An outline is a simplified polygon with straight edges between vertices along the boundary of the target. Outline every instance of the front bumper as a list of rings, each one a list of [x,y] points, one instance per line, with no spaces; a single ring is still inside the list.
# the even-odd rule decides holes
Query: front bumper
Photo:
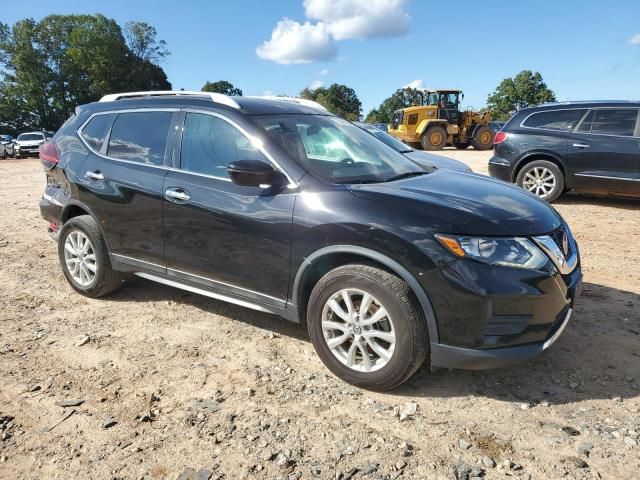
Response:
[[[552,329],[547,339],[542,342],[518,346],[480,350],[437,344],[431,344],[431,361],[432,367],[441,368],[452,368],[472,370],[499,368],[525,362],[535,357],[551,346],[560,336],[569,322],[573,309],[569,308],[561,319],[556,327]]]
[[[473,369],[495,368],[525,361],[537,355],[552,345],[562,333],[569,321],[575,302],[581,291],[582,275],[579,258],[571,272],[563,274],[551,262],[541,271],[492,266],[469,260],[454,261],[435,270],[424,276],[421,283],[429,294],[436,315],[439,337],[437,342],[431,344],[431,362],[433,367]]]

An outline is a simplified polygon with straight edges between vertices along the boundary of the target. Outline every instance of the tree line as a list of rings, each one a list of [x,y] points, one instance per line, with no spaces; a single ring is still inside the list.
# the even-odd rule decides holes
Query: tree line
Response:
[[[157,38],[156,28],[144,22],[128,22],[122,27],[112,19],[97,15],[50,15],[37,22],[32,19],[20,20],[12,26],[0,23],[0,130],[4,133],[16,134],[22,131],[39,129],[56,130],[74,111],[76,106],[98,100],[102,95],[115,92],[145,90],[171,90],[171,85],[160,63],[170,54],[165,41]],[[524,70],[512,78],[504,79],[487,99],[487,107],[492,113],[494,119],[506,119],[517,109],[555,100],[555,95],[544,82],[540,73]],[[305,88],[299,93],[301,97],[317,101],[331,112],[348,120],[362,119],[362,104],[354,90],[346,85],[335,83],[327,87]],[[365,115],[365,121],[373,123],[389,123],[395,110],[418,104],[422,92],[411,88],[400,88]],[[224,79],[214,82],[206,82],[201,91],[224,93],[228,95],[242,95],[242,90]]]
[[[37,22],[32,19],[21,20],[12,26],[0,23],[0,124],[3,130],[14,134],[24,130],[39,129],[56,130],[74,111],[76,106],[97,100],[104,94],[119,91],[171,89],[171,85],[159,63],[169,52],[164,41],[158,40],[155,28],[143,22],[129,22],[122,29],[114,20],[98,15],[50,15]]]

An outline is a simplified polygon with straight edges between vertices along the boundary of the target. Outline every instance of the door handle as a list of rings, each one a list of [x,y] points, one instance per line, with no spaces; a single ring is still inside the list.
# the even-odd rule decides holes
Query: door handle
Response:
[[[185,190],[181,188],[167,188],[165,191],[165,196],[168,200],[172,201],[185,202],[189,201],[191,198],[190,194]]]
[[[85,177],[94,180],[100,181],[104,180],[104,176],[101,172],[96,170],[97,171],[88,171],[85,173]]]
[[[571,146],[578,148],[590,148],[590,145],[585,144],[581,143],[573,143],[573,145]]]

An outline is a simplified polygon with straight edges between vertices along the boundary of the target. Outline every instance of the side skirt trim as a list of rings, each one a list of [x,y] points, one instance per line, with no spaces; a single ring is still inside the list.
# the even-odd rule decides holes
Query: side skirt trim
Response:
[[[144,272],[135,272],[136,276],[177,288],[201,295],[241,306],[263,312],[274,314],[279,314],[279,312],[275,312],[257,304],[220,294],[172,280]]]

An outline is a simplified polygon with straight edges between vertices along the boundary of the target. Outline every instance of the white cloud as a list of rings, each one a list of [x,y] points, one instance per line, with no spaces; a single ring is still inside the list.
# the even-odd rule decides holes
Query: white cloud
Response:
[[[328,75],[329,71],[328,69],[323,69],[318,73],[322,76]]]
[[[403,86],[402,88],[422,89],[425,88],[422,82],[422,79],[416,79]]]
[[[276,26],[272,32],[271,39],[262,43],[255,51],[260,58],[282,64],[300,64],[332,59],[336,56],[337,50],[332,38],[326,26],[321,22],[314,25],[308,22],[302,24],[284,17]]]
[[[314,80],[309,86],[308,88],[311,90],[315,90],[323,86],[323,82],[319,80]]]
[[[629,43],[632,45],[640,45],[640,33],[636,33],[636,34],[632,36],[629,40]]]
[[[305,17],[326,24],[328,29],[336,40],[397,36],[405,34],[408,29],[410,17],[406,11],[407,0],[304,0]]]

